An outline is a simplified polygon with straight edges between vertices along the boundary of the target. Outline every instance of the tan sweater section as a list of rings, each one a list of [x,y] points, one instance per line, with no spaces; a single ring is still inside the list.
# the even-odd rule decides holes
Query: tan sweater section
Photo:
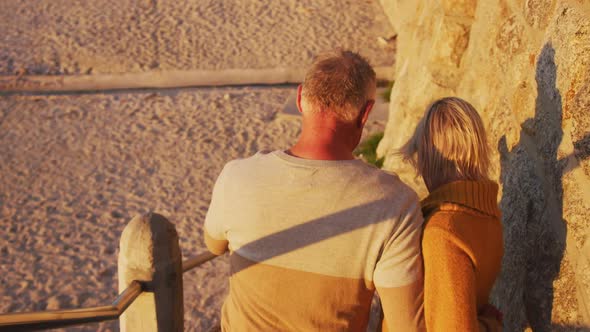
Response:
[[[422,243],[425,271],[424,304],[426,326],[428,331],[501,331],[500,323],[490,318],[478,317],[478,313],[489,300],[490,291],[500,271],[501,261],[503,253],[502,226],[500,220],[500,212],[497,205],[498,184],[488,181],[456,181],[441,187],[431,193],[422,203],[422,209],[426,220]]]

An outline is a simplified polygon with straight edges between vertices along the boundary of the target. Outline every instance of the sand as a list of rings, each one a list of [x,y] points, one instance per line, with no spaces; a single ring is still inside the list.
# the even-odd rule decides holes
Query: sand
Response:
[[[286,88],[265,89],[243,88],[155,93],[135,93],[3,98],[0,102],[3,111],[0,152],[4,159],[0,166],[1,210],[3,230],[0,246],[0,272],[3,292],[0,302],[0,312],[65,308],[108,304],[117,294],[116,264],[119,236],[124,226],[135,214],[156,211],[166,216],[176,225],[184,255],[189,256],[203,251],[202,225],[215,179],[226,161],[254,154],[257,150],[285,147],[294,141],[299,130],[297,118],[275,118],[291,90]],[[185,275],[186,330],[202,331],[216,320],[226,285],[227,263],[223,259]]]
[[[0,75],[21,73],[42,74],[121,73],[154,70],[189,69],[221,69],[299,67],[309,63],[314,55],[323,50],[335,47],[343,47],[361,52],[376,66],[392,65],[394,58],[394,50],[381,47],[376,38],[393,35],[393,31],[376,0],[223,0],[44,0],[31,2],[26,0],[0,0]]]
[[[82,307],[109,304],[117,294],[117,259],[119,236],[126,223],[136,214],[154,210],[168,217],[176,225],[184,258],[204,251],[202,225],[215,179],[226,161],[251,155],[258,151],[286,148],[295,141],[300,128],[298,115],[282,114],[294,91],[294,86],[277,86],[100,92],[81,94],[0,95],[0,296],[0,313]],[[393,33],[379,7],[374,1],[246,1],[46,1],[33,3],[26,1],[0,1],[0,75],[30,74],[115,73],[162,70],[245,68],[304,67],[317,51],[339,45],[359,50],[377,65],[392,65],[394,48],[378,46],[376,38]],[[227,287],[228,264],[225,257],[184,274],[185,331],[205,331],[219,322],[219,312]],[[90,331],[118,330],[116,321],[68,329]],[[385,113],[376,112],[367,131],[382,131],[386,118]]]

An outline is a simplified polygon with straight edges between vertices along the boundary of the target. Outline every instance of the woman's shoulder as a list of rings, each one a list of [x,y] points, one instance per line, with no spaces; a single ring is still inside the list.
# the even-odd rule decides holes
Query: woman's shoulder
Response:
[[[450,211],[438,210],[433,212],[426,216],[425,217],[423,240],[434,241],[434,240],[439,241],[441,240],[454,242],[461,241],[460,223],[461,217],[458,212]]]
[[[452,231],[456,231],[465,228],[474,228],[476,229],[481,227],[488,228],[489,224],[501,227],[499,216],[487,214],[471,208],[454,203],[442,203],[435,209],[428,211],[424,211],[425,223],[425,228],[432,227],[440,228]]]
[[[426,219],[422,242],[423,250],[428,251],[430,247],[431,254],[439,255],[443,253],[442,247],[451,248],[458,252],[463,252],[468,255],[473,262],[477,262],[484,254],[485,248],[495,248],[502,246],[502,226],[500,220],[496,217],[470,211],[464,211],[461,209],[443,209],[441,210],[433,211]]]
[[[442,206],[425,217],[425,222],[424,233],[430,233],[433,235],[446,237],[455,241],[470,242],[481,237],[498,235],[501,236],[502,230],[501,222],[498,217],[488,215],[449,203]]]

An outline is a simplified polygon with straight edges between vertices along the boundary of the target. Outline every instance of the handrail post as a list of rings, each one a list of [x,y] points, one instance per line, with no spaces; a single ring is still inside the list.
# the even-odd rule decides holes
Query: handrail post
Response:
[[[125,332],[146,331],[144,332],[167,331],[179,332],[183,331],[183,297],[182,274],[182,260],[177,233],[174,226],[163,216],[153,213],[134,217],[125,228],[120,239],[120,249],[118,263],[119,291],[125,290],[133,280],[141,281],[145,286],[147,292],[142,293],[120,317],[120,331]]]

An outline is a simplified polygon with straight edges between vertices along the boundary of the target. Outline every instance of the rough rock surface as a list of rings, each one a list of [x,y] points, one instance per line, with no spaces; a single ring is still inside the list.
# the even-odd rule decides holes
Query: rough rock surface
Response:
[[[494,153],[494,177],[503,185],[499,203],[503,213],[505,255],[501,274],[495,285],[493,300],[504,313],[506,331],[520,331],[529,326],[537,331],[584,329],[590,327],[590,106],[590,0],[449,0],[435,1],[381,0],[382,4],[398,34],[395,86],[392,92],[389,124],[378,152],[386,158],[385,167],[403,174],[409,173],[393,152],[408,139],[428,104],[438,97],[457,95],[469,101],[482,113]],[[424,195],[424,186],[416,178],[405,176]]]

